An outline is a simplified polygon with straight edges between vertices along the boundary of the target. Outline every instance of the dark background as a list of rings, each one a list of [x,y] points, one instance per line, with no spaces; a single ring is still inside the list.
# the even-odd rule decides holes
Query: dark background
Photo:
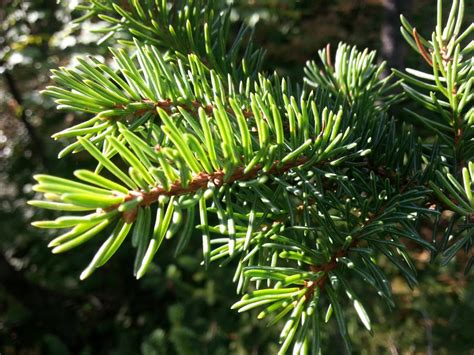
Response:
[[[69,156],[61,160],[55,158],[64,143],[50,140],[51,134],[85,117],[77,114],[58,112],[52,102],[38,94],[49,83],[49,69],[75,62],[73,56],[90,54],[106,56],[108,43],[97,46],[97,36],[89,31],[98,25],[90,21],[78,28],[71,27],[71,19],[77,16],[70,1],[58,6],[55,0],[32,0],[28,1],[2,1],[0,9],[0,354],[217,354],[274,354],[277,350],[278,329],[256,320],[256,313],[238,314],[228,308],[238,298],[231,283],[233,267],[213,265],[206,271],[201,265],[200,238],[193,240],[182,255],[173,257],[173,247],[161,249],[146,277],[137,282],[132,276],[133,250],[124,246],[110,262],[86,281],[80,283],[78,276],[97,248],[98,239],[66,255],[52,256],[46,246],[51,235],[30,226],[30,221],[52,217],[43,211],[28,207],[25,202],[33,197],[31,176],[39,171],[69,177],[73,170],[91,164],[86,155]],[[294,1],[274,0],[263,1],[239,0],[235,9],[236,29],[242,20],[256,26],[256,41],[267,50],[266,71],[276,70],[300,81],[305,60],[317,58],[317,50],[330,43],[334,49],[339,41],[379,50],[380,58],[387,59],[392,67],[423,67],[422,60],[410,53],[398,35],[398,15],[402,10],[423,35],[429,35],[435,23],[436,1],[420,0],[403,1],[387,0]],[[412,292],[393,270],[392,285],[398,308],[389,311],[369,289],[364,302],[374,324],[374,336],[364,331],[354,316],[350,317],[349,328],[355,351],[361,354],[472,354],[474,350],[474,289],[471,277],[463,275],[463,255],[445,268],[430,262],[428,252],[413,250],[412,254],[418,267],[420,284]],[[332,320],[325,328],[324,347],[329,355],[343,352]],[[466,7],[467,24],[473,20],[473,7]]]

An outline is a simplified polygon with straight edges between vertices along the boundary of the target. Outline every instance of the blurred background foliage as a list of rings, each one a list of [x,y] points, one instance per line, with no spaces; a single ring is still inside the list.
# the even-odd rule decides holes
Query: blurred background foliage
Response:
[[[74,11],[75,1],[38,0],[22,1],[5,1],[0,8],[0,354],[269,354],[276,353],[277,328],[268,328],[251,313],[240,315],[228,308],[237,298],[230,268],[213,265],[206,271],[201,265],[200,240],[196,239],[180,257],[174,257],[171,248],[161,250],[152,269],[143,280],[136,281],[129,270],[134,261],[131,249],[122,248],[116,257],[90,279],[80,283],[78,276],[83,266],[87,264],[96,247],[94,243],[66,256],[52,256],[46,247],[48,236],[29,225],[32,219],[44,219],[39,210],[28,207],[25,202],[33,197],[31,176],[39,171],[68,176],[79,166],[85,167],[87,156],[78,155],[57,161],[56,155],[63,145],[50,139],[51,134],[84,117],[58,112],[50,100],[37,93],[49,83],[49,69],[74,64],[75,55],[107,55],[107,42],[97,45],[99,36],[93,32],[99,24],[87,21],[78,28],[71,21],[81,15]],[[340,40],[362,47],[374,48],[393,66],[420,66],[420,58],[412,57],[398,37],[398,13],[402,11],[411,18],[421,32],[431,32],[435,19],[435,3],[431,0],[237,0],[233,14],[236,30],[242,21],[256,27],[256,42],[267,50],[266,70],[276,70],[297,80],[301,77],[304,61],[316,58],[316,51],[330,42],[334,48]],[[374,335],[357,331],[355,316],[349,327],[356,352],[362,354],[474,354],[474,287],[471,276],[462,273],[464,263],[462,257],[442,269],[436,262],[430,262],[430,255],[413,247],[412,253],[418,264],[420,284],[413,291],[393,272],[392,285],[397,301],[397,309],[388,311],[372,292],[365,295],[367,308],[374,319]],[[329,354],[341,354],[343,349],[333,324],[327,324],[323,346]],[[472,2],[466,10],[467,20],[472,22],[474,14]]]

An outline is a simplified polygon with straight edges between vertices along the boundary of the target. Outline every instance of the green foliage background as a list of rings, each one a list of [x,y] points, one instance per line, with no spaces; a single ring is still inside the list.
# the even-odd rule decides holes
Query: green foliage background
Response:
[[[65,6],[57,4],[55,0],[9,1],[0,11],[0,190],[0,354],[128,354],[140,352],[144,354],[271,354],[277,351],[277,328],[268,328],[256,319],[256,313],[238,314],[228,309],[237,298],[232,281],[232,268],[220,268],[213,264],[207,272],[201,265],[201,241],[197,238],[188,245],[186,254],[175,259],[171,248],[163,248],[146,277],[138,282],[129,271],[134,257],[130,248],[122,248],[114,259],[87,281],[81,283],[78,278],[83,265],[87,264],[97,247],[97,242],[83,247],[80,252],[52,257],[46,247],[44,232],[33,229],[29,222],[47,217],[45,212],[27,207],[26,202],[33,196],[31,176],[40,170],[57,175],[88,164],[86,155],[56,160],[61,144],[52,142],[48,136],[82,118],[56,111],[52,102],[37,93],[49,83],[49,69],[70,63],[74,55],[91,53],[106,55],[107,42],[97,47],[92,22],[80,29],[71,27],[71,18],[75,17],[72,2]],[[400,278],[392,277],[397,308],[390,312],[369,293],[363,301],[373,319],[374,336],[364,333],[357,334],[356,317],[350,317],[349,329],[356,353],[364,354],[396,353],[411,354],[466,354],[474,352],[474,287],[470,277],[463,275],[463,255],[443,269],[429,260],[429,254],[413,246],[412,253],[418,264],[420,284],[412,292]],[[239,0],[235,12],[236,29],[239,22],[257,23],[256,39],[268,52],[267,67],[300,78],[304,61],[316,58],[316,51],[330,42],[335,46],[339,40],[365,47],[379,49],[383,9],[380,1],[249,1]],[[433,28],[435,8],[430,1],[420,0],[411,4],[413,22]],[[323,340],[330,353],[342,354],[343,348],[336,329],[328,327]],[[413,63],[420,59],[406,57],[404,62]],[[472,6],[465,12],[472,21]]]

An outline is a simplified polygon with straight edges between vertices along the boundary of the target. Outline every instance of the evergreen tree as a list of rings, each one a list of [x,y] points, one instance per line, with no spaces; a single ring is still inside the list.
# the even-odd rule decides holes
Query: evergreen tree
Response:
[[[95,170],[75,170],[73,179],[37,174],[34,190],[43,194],[44,199],[29,202],[37,207],[61,211],[63,215],[54,220],[34,222],[35,227],[67,230],[48,243],[54,253],[66,252],[94,238],[106,238],[79,278],[86,279],[114,255],[128,237],[137,254],[132,271],[137,278],[143,277],[161,247],[170,247],[169,239],[175,239],[176,254],[184,253],[190,237],[202,236],[203,263],[237,264],[234,279],[240,299],[232,306],[240,312],[259,308],[258,319],[267,318],[270,325],[283,323],[280,340],[280,353],[321,353],[321,327],[334,317],[348,353],[351,348],[345,317],[348,307],[353,307],[364,327],[371,332],[371,321],[358,295],[367,284],[390,307],[395,307],[385,269],[394,266],[412,287],[417,283],[416,270],[407,251],[413,241],[448,263],[462,248],[468,252],[474,240],[474,113],[472,105],[473,58],[472,25],[463,30],[464,0],[454,0],[447,21],[443,21],[442,4],[439,0],[436,30],[426,39],[402,16],[402,36],[420,56],[420,70],[395,71],[387,78],[380,77],[386,66],[376,64],[376,53],[340,43],[333,55],[329,46],[319,52],[321,65],[308,61],[303,82],[295,85],[288,79],[262,72],[263,51],[252,45],[252,31],[244,26],[231,41],[231,10],[218,1],[190,0],[176,2],[135,0],[123,6],[111,1],[90,0],[79,7],[86,12],[80,20],[96,17],[110,24],[102,29],[105,39],[114,38],[118,45],[110,49],[113,62],[103,62],[96,58],[79,59],[77,67],[54,70],[52,77],[58,86],[47,87],[44,93],[55,98],[59,109],[89,113],[91,118],[52,136],[70,142],[58,156],[85,151],[98,161]],[[420,224],[429,224],[434,234],[431,241],[419,235]],[[467,273],[474,260],[472,256],[465,268]],[[418,132],[411,124],[425,126]]]

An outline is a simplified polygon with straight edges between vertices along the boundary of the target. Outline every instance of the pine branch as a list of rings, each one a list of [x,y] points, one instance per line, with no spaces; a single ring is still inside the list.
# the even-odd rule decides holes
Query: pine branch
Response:
[[[331,271],[335,270],[340,265],[338,261],[340,258],[345,257],[351,252],[351,249],[357,247],[362,240],[364,233],[364,229],[376,221],[382,215],[383,215],[386,209],[391,204],[391,200],[385,204],[375,213],[370,216],[362,225],[360,231],[352,235],[352,241],[347,246],[337,249],[328,262],[321,265],[311,265],[310,270],[315,273],[323,272],[323,276],[314,283],[308,282],[308,290],[306,296],[308,298],[313,294],[315,286],[321,290],[323,289]],[[400,194],[403,194],[405,190],[415,183],[413,179],[400,187]]]
[[[402,86],[409,97],[428,111],[431,115],[406,110],[415,120],[423,125],[441,140],[441,149],[436,153],[438,162],[446,162],[438,167],[428,183],[435,195],[430,198],[438,201],[435,206],[454,212],[453,220],[461,219],[466,223],[466,227],[447,229],[444,237],[445,241],[439,244],[446,247],[448,239],[453,239],[453,233],[460,241],[452,243],[457,247],[447,249],[448,260],[454,257],[453,251],[461,245],[468,247],[472,243],[469,236],[473,232],[468,217],[471,213],[471,206],[468,202],[472,193],[470,174],[470,166],[474,158],[474,150],[472,146],[474,124],[472,107],[473,96],[471,90],[473,80],[472,54],[467,43],[463,49],[462,44],[474,29],[471,24],[465,31],[461,32],[464,13],[464,0],[457,0],[452,3],[450,14],[445,25],[443,25],[442,2],[438,0],[438,15],[437,26],[431,37],[431,42],[425,39],[402,17],[402,33],[407,41],[416,49],[430,66],[430,73],[407,69],[408,74],[393,70],[404,82]]]
[[[115,35],[125,33],[142,42],[150,44],[156,47],[160,50],[172,52],[178,58],[185,58],[188,54],[193,53],[208,66],[223,76],[231,75],[234,80],[238,81],[244,78],[256,79],[261,68],[264,52],[261,48],[256,48],[252,42],[253,33],[248,27],[242,26],[232,42],[228,43],[231,28],[230,9],[222,9],[222,2],[199,0],[176,2],[170,5],[165,1],[147,3],[145,8],[137,1],[132,2],[128,7],[122,6],[111,0],[102,2],[86,1],[76,9],[87,12],[74,22],[79,23],[94,16],[110,24],[99,31],[105,33],[99,44]],[[134,44],[128,38],[118,41],[124,44]]]
[[[463,247],[466,251],[472,246],[474,165],[472,97],[472,46],[460,47],[472,30],[472,26],[461,33],[464,1],[456,0],[444,29],[441,13],[431,41],[424,38],[402,17],[402,36],[431,65],[429,74],[414,70],[394,71],[400,81],[379,78],[385,66],[375,64],[375,53],[340,44],[332,60],[329,46],[320,52],[322,69],[313,62],[306,64],[304,89],[292,87],[287,80],[260,74],[261,52],[245,42],[246,30],[242,30],[230,47],[225,40],[231,25],[228,11],[220,11],[215,3],[188,0],[169,6],[166,0],[146,7],[138,0],[126,7],[110,1],[92,1],[82,7],[88,18],[96,16],[112,25],[103,31],[112,35],[126,35],[126,49],[112,50],[116,71],[92,57],[89,61],[80,59],[77,67],[52,72],[59,87],[48,87],[45,93],[55,98],[59,108],[90,113],[96,116],[53,136],[74,139],[59,155],[84,150],[97,161],[96,171],[77,170],[75,180],[37,174],[34,190],[43,193],[45,200],[29,201],[34,206],[60,211],[63,215],[54,220],[35,222],[36,227],[67,230],[50,242],[54,254],[71,250],[107,230],[109,234],[79,278],[86,279],[115,254],[129,235],[136,252],[134,276],[142,278],[165,239],[179,238],[177,252],[182,252],[194,229],[202,234],[204,263],[238,261],[234,279],[243,298],[232,306],[241,312],[264,306],[257,318],[271,318],[270,325],[287,318],[280,334],[280,355],[292,347],[295,354],[320,351],[321,309],[327,305],[326,322],[334,315],[348,353],[351,348],[341,295],[346,295],[365,328],[371,332],[371,320],[351,285],[358,281],[373,287],[389,306],[394,306],[387,276],[376,262],[381,255],[404,276],[410,286],[416,284],[416,271],[404,242],[408,239],[433,252],[434,246],[419,235],[417,221],[423,218],[438,226],[441,207],[455,211],[445,233],[456,238],[443,252],[446,263]],[[424,124],[438,139],[436,143],[419,138],[413,128],[387,116],[391,107],[406,97],[415,101],[423,110],[406,111],[415,122]],[[399,84],[405,94],[394,93]],[[437,208],[425,205],[436,201]]]

